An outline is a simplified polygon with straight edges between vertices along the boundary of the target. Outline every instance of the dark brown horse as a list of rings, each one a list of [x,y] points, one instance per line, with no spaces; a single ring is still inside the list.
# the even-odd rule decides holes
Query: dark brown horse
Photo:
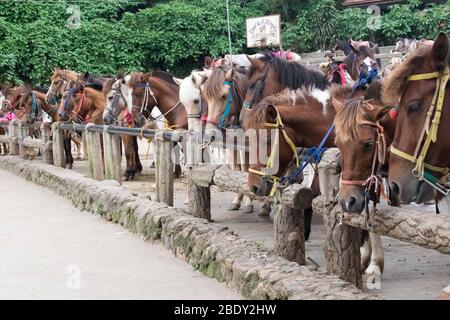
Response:
[[[319,90],[324,90],[330,85],[321,71],[310,68],[295,61],[288,61],[279,57],[275,57],[268,53],[258,59],[248,57],[252,65],[248,73],[248,89],[246,90],[245,101],[243,107],[245,109],[250,109],[264,98],[278,93],[285,89],[295,90],[304,87],[314,87]]]
[[[436,192],[441,196],[447,193],[449,185],[448,180],[448,175],[450,164],[450,141],[447,127],[450,123],[450,102],[448,94],[449,90],[447,83],[449,75],[449,55],[450,47],[449,40],[445,34],[441,33],[436,39],[433,45],[425,45],[418,48],[415,52],[411,53],[403,63],[393,70],[385,82],[384,91],[384,99],[390,105],[398,105],[398,115],[396,132],[392,143],[389,173],[389,180],[392,192],[399,196],[401,201],[421,203],[433,199]]]

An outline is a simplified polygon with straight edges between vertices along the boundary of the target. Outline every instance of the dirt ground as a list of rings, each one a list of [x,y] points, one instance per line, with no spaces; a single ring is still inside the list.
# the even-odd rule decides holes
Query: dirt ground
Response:
[[[450,283],[450,256],[386,237],[382,237],[385,256],[385,268],[381,281],[381,289],[373,289],[372,292],[385,299],[434,299],[438,297],[442,289]],[[212,199],[212,218],[216,222],[227,226],[242,237],[256,241],[270,249],[273,248],[273,225],[270,217],[259,217],[257,213],[261,205],[260,203],[255,203],[255,212],[251,214],[245,214],[241,210],[232,212],[226,210],[234,197],[234,193],[224,192],[213,186]],[[154,197],[155,186],[154,171],[150,166],[153,158],[151,153],[146,161],[147,143],[140,141],[140,153],[144,168],[144,172],[133,181],[123,182],[123,186],[139,194]],[[325,269],[325,262],[322,247],[324,233],[321,218],[316,215],[313,220],[311,237],[306,244],[306,252],[308,257],[321,268]],[[185,203],[187,192],[186,180],[182,178],[175,181],[174,203],[176,207],[187,209]],[[87,161],[76,161],[74,167],[76,171],[87,174]],[[424,210],[433,214],[434,206],[419,206],[419,210]],[[125,168],[125,161],[122,166]]]

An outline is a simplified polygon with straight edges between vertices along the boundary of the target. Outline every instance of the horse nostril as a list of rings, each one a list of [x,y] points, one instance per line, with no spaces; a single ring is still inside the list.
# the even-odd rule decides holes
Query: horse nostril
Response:
[[[351,196],[348,201],[347,204],[348,209],[352,208],[356,203],[357,200],[356,199],[354,196]]]
[[[256,194],[258,193],[259,189],[259,187],[255,185],[253,185],[251,189],[252,192]]]

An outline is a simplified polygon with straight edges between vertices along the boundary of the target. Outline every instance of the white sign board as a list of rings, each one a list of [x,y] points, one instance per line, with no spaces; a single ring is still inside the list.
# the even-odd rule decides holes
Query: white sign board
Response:
[[[280,14],[274,15],[251,18],[247,18],[246,22],[247,40],[247,47],[250,48],[258,47],[277,46],[281,46],[281,33]]]

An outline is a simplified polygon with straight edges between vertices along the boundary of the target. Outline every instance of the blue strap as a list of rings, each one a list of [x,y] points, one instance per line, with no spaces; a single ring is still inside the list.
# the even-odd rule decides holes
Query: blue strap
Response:
[[[231,109],[232,97],[232,82],[226,81],[224,83],[225,85],[229,85],[230,87],[228,95],[227,106],[226,104],[225,110],[223,114],[219,123],[219,127],[220,129],[224,129],[225,127],[225,122],[230,113]]]
[[[32,106],[31,113],[33,117],[37,117],[38,116],[39,108],[38,101],[37,103],[35,92],[32,92]]]
[[[326,149],[324,146],[334,128],[336,127],[334,123],[328,130],[318,146],[314,148],[309,148],[307,154],[300,167],[293,171],[293,172],[290,176],[286,176],[281,178],[281,183],[287,183],[291,184],[296,182],[301,174],[304,170],[311,162],[315,160],[315,161],[320,162],[322,156]]]

